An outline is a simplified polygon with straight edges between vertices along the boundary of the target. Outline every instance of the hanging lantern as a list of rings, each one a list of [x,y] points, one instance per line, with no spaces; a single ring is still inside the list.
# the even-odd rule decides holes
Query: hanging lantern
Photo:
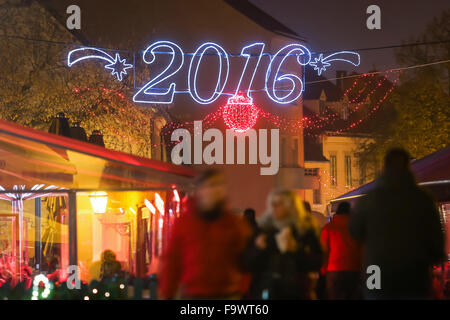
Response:
[[[63,112],[59,112],[56,117],[53,118],[49,128],[48,132],[51,133],[67,137],[71,137],[70,127],[69,124],[69,120],[65,115]]]
[[[82,127],[80,122],[75,122],[71,128],[70,126],[70,134],[72,138],[85,142],[89,141],[88,140],[86,132],[84,128]]]
[[[105,213],[107,205],[108,197],[107,193],[102,191],[98,191],[100,192],[94,192],[89,195],[92,207],[95,213]]]
[[[94,130],[89,138],[89,142],[96,145],[100,146],[105,147],[104,138],[103,140],[103,135],[100,130]]]
[[[227,103],[223,108],[222,114],[225,124],[231,129],[237,132],[245,132],[250,129],[255,125],[258,118],[259,110],[253,103],[251,98],[242,96],[238,94],[230,98]]]

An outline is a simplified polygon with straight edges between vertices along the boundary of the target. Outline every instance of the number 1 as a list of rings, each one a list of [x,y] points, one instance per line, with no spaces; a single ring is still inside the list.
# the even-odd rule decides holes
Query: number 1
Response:
[[[250,91],[256,72],[256,71],[261,59],[265,45],[264,43],[255,43],[245,47],[241,51],[241,55],[247,58],[245,65],[242,72],[241,77],[237,86],[235,94],[236,95],[240,94],[240,89],[242,86],[245,90],[243,93],[249,98],[251,99],[251,95]],[[248,72],[252,72],[250,79],[247,74],[246,80],[244,78]],[[252,57],[252,52],[258,52],[255,54],[253,54],[253,57],[257,56],[257,59],[251,59]]]

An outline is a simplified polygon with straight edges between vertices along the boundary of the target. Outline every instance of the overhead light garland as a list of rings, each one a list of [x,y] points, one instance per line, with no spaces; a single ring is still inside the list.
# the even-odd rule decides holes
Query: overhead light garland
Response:
[[[203,129],[210,128],[213,124],[222,119],[227,127],[238,132],[245,132],[254,126],[258,120],[263,120],[280,129],[294,133],[302,131],[305,136],[319,137],[321,132],[341,118],[337,112],[327,107],[322,114],[315,114],[306,116],[301,119],[290,119],[264,111],[255,105],[249,97],[239,93],[232,96],[226,105],[220,107],[215,111],[206,115],[202,120]],[[350,130],[358,126],[371,116],[382,104],[393,90],[399,79],[399,71],[386,71],[384,76],[377,79],[373,73],[361,74],[343,94],[343,100],[347,99],[350,105],[348,116],[350,117],[361,109],[374,94],[380,90],[386,89],[385,93],[371,109],[364,116],[341,128],[326,130],[338,134]],[[121,117],[120,122],[124,125],[144,131],[148,125],[148,115],[144,115],[133,103],[118,108],[101,102],[106,98],[98,96],[97,101],[103,113],[126,113],[126,117]],[[162,134],[164,142],[149,144],[154,148],[178,144],[178,141],[171,141],[170,136],[175,129],[182,128],[193,129],[193,121],[178,122],[170,121],[164,127]],[[116,127],[105,127],[108,134],[122,139],[131,144],[138,145],[143,142],[121,132]],[[83,99],[83,110],[94,117],[98,117],[97,113],[91,109],[83,93],[90,92],[90,88],[75,88],[74,92]],[[128,102],[123,94],[115,90],[102,88],[101,92],[105,95],[113,95],[122,100]],[[395,78],[392,82],[387,78],[391,74],[395,74]]]

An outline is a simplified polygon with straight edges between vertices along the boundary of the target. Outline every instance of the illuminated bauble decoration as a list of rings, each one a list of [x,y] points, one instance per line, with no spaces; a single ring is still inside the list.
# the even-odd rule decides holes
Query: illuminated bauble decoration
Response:
[[[33,281],[32,297],[31,300],[47,299],[50,294],[52,289],[52,285],[49,281],[49,280],[46,276],[42,274],[37,274],[39,275],[36,275]],[[40,283],[44,283],[44,289],[42,293],[39,292],[39,289]]]
[[[231,129],[237,132],[244,132],[250,129],[255,125],[258,118],[259,110],[253,103],[251,98],[240,95],[236,95],[228,99],[227,104],[223,108],[222,113],[225,124]]]

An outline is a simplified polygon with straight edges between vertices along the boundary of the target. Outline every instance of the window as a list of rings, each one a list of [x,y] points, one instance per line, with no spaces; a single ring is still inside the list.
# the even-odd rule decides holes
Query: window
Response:
[[[342,119],[344,120],[348,120],[349,112],[349,107],[347,103],[345,103],[343,104],[342,113]]]
[[[308,176],[317,176],[318,174],[318,168],[305,168],[305,175]]]
[[[319,100],[319,114],[321,115],[325,113],[326,109],[326,105],[324,100]]]
[[[287,165],[286,156],[286,139],[287,138],[283,137],[281,139],[281,166],[285,167]]]
[[[360,162],[360,175],[359,184],[362,185],[365,183],[366,179],[366,164],[361,161]]]
[[[330,158],[330,177],[332,187],[337,185],[337,156],[335,155],[331,155]]]
[[[321,192],[320,188],[318,189],[314,189],[313,192],[313,204],[321,204]]]
[[[351,187],[352,185],[351,167],[351,156],[347,155],[345,157],[345,185]]]
[[[299,156],[298,152],[299,148],[298,143],[298,139],[294,139],[293,142],[294,144],[292,152],[293,152],[293,165],[294,167],[298,167],[299,165]]]

